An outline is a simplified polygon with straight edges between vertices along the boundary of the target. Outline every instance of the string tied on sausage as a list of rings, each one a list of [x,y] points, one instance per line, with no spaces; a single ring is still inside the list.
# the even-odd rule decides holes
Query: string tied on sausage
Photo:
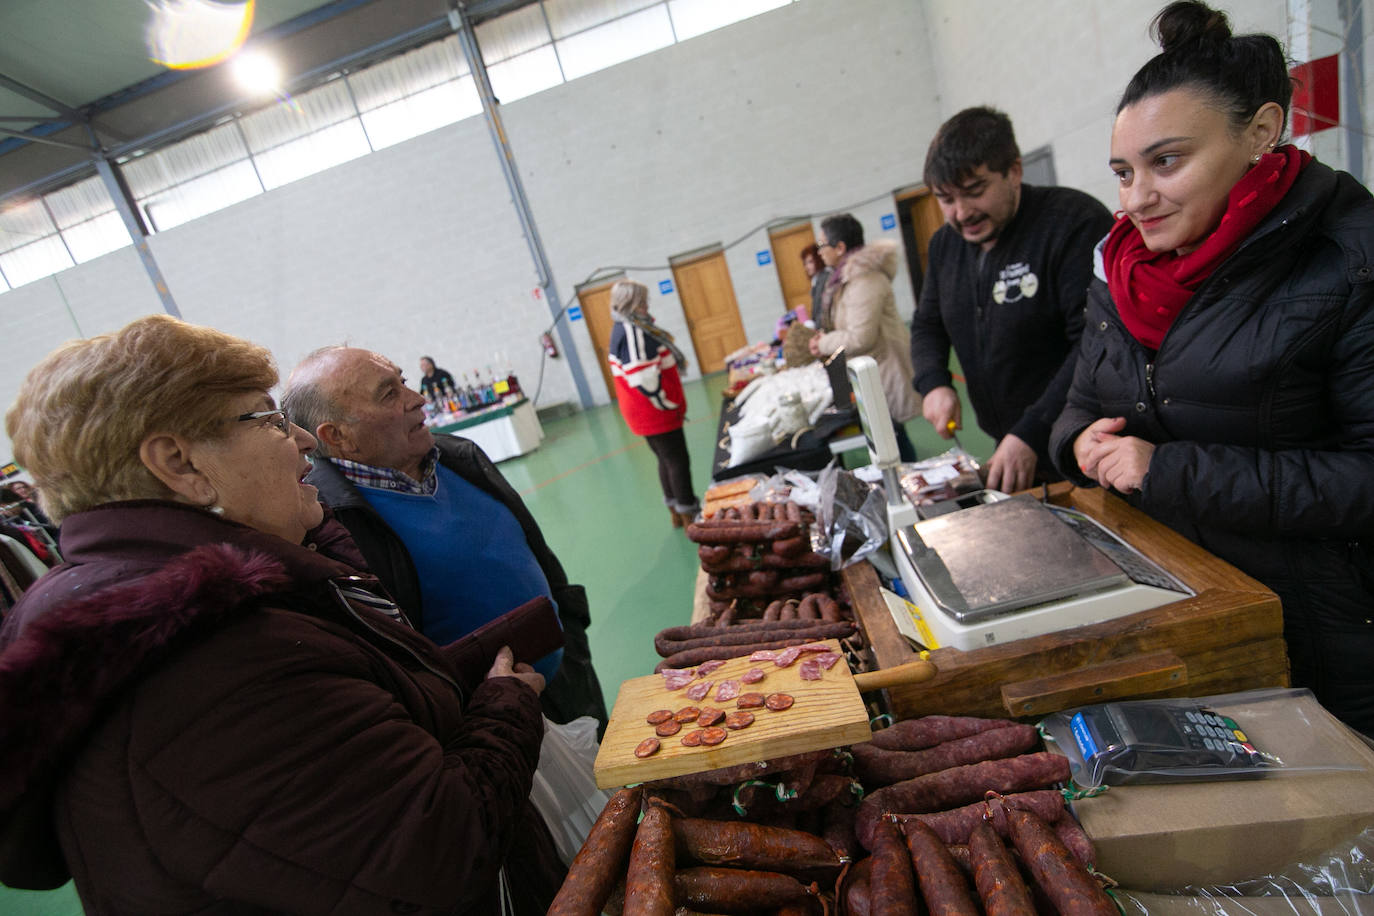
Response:
[[[875,731],[879,730],[877,726],[880,725],[884,728],[892,725],[895,721],[893,716],[888,713],[882,713],[870,719],[869,724],[871,730]]]
[[[1107,784],[1089,788],[1085,788],[1079,787],[1071,780],[1068,786],[1060,791],[1067,802],[1070,802],[1095,797],[1104,793],[1110,788]]]
[[[796,790],[788,788],[784,782],[772,783],[762,780],[749,780],[739,784],[732,794],[732,806],[739,816],[747,816],[747,807],[740,802],[740,794],[746,787],[757,786],[773,790],[774,795],[778,801],[784,803],[794,799],[799,795]]]

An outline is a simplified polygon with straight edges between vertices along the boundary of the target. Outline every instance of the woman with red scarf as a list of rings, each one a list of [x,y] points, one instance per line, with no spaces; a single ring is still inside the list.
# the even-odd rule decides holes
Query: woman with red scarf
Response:
[[[1311,688],[1327,708],[1364,733],[1374,735],[1374,321],[1374,202],[1358,181],[1281,142],[1292,90],[1280,44],[1267,35],[1232,36],[1225,15],[1195,1],[1167,6],[1154,21],[1163,50],[1134,76],[1121,101],[1112,134],[1110,165],[1119,178],[1122,213],[1099,249],[1077,370],[1066,408],[1051,433],[1051,451],[1063,472],[1078,483],[1111,487],[1153,516],[1272,588],[1282,599],[1293,684]]]

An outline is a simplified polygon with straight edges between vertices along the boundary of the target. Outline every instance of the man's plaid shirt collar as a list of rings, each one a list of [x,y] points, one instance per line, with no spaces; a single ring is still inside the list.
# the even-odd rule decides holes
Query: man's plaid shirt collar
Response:
[[[433,495],[437,485],[437,467],[439,450],[436,445],[422,461],[420,479],[416,480],[402,472],[391,468],[379,467],[334,457],[329,458],[346,478],[359,486],[393,490],[413,495]]]

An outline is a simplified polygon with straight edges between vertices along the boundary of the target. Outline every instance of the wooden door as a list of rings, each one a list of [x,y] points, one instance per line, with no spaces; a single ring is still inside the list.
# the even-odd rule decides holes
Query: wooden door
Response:
[[[724,358],[747,343],[735,294],[723,251],[718,250],[703,256],[695,256],[672,262],[672,271],[693,343],[698,366],[703,374],[725,369]]]
[[[811,305],[810,280],[805,271],[801,258],[802,250],[816,241],[810,220],[772,230],[769,232],[773,260],[778,275],[786,310],[804,306],[809,314]]]
[[[897,191],[895,197],[914,297],[919,302],[923,281],[928,269],[928,251],[931,238],[944,222],[938,203],[929,189],[922,185],[912,189]]]
[[[577,295],[596,356],[597,362],[612,402],[616,401],[616,393],[612,374],[608,363],[609,341],[614,321],[612,317],[609,304],[611,290],[615,280],[578,289]]]

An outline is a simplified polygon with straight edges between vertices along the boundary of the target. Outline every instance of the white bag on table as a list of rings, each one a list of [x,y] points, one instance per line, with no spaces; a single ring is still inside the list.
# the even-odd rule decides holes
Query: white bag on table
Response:
[[[597,788],[592,771],[599,746],[596,737],[597,721],[588,715],[561,725],[545,719],[545,732],[530,799],[546,822],[553,836],[558,854],[565,864],[570,864],[611,796],[609,792]]]

